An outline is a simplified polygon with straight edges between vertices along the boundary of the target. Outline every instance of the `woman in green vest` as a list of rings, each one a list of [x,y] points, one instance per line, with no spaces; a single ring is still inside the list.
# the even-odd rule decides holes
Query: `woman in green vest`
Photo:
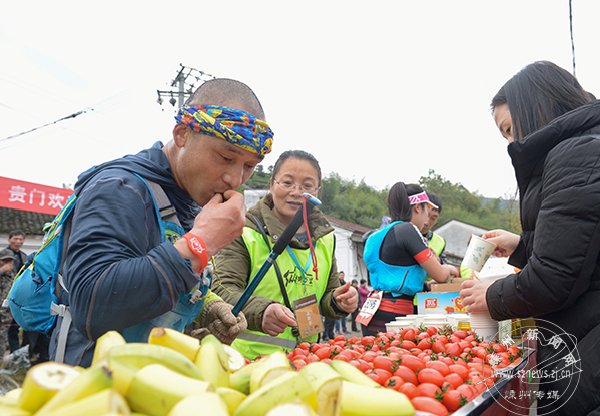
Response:
[[[359,295],[349,282],[340,287],[334,251],[335,247],[334,229],[316,206],[308,218],[308,223],[301,226],[288,246],[278,257],[242,310],[248,322],[248,330],[241,333],[232,345],[249,359],[279,350],[291,350],[301,341],[316,342],[322,327],[322,314],[333,319],[341,319],[356,309]],[[270,181],[270,192],[247,212],[246,225],[242,235],[215,256],[215,279],[212,289],[227,302],[235,304],[250,281],[267,258],[273,246],[305,200],[303,194],[307,193],[317,196],[321,183],[321,171],[318,161],[309,153],[299,150],[285,151],[275,163]]]

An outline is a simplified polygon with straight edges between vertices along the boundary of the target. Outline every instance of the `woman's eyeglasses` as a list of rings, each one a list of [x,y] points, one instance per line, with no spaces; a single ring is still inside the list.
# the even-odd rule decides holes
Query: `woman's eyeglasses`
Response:
[[[290,180],[278,181],[274,179],[272,180],[277,184],[283,189],[287,191],[290,191],[297,188],[300,192],[315,193],[319,188],[316,184],[307,183],[299,185],[294,182]]]

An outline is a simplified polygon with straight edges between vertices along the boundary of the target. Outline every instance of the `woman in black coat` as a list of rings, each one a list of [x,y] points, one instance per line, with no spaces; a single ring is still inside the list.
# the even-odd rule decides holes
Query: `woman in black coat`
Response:
[[[501,230],[487,232],[482,236],[498,245],[496,255],[510,256],[509,263],[522,271],[488,285],[480,281],[463,282],[461,294],[469,312],[488,311],[495,320],[536,317],[536,328],[529,335],[535,335],[537,343],[537,376],[541,377],[539,386],[538,414],[586,415],[600,410],[600,102],[582,88],[576,79],[567,71],[549,62],[543,61],[530,64],[506,82],[493,99],[491,105],[494,119],[503,137],[509,142],[508,149],[514,168],[519,189],[522,232],[520,236]]]

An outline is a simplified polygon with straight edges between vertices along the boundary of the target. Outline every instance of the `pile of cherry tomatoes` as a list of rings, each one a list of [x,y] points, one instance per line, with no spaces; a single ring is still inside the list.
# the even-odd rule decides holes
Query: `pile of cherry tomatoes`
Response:
[[[510,343],[483,342],[471,331],[459,330],[453,331],[450,325],[442,328],[421,326],[417,328],[406,328],[398,333],[380,333],[376,336],[354,337],[347,338],[341,334],[325,343],[302,343],[287,355],[297,370],[314,361],[330,362],[334,360],[344,360],[353,365],[381,385],[404,393],[411,401],[416,409],[438,415],[447,415],[455,411],[494,384],[496,380],[496,369],[517,365],[522,359],[522,350]]]

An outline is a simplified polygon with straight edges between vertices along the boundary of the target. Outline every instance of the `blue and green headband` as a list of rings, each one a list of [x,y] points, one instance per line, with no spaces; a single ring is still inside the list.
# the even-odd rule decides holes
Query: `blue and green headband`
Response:
[[[210,135],[224,140],[247,151],[263,156],[271,152],[273,133],[266,122],[257,118],[246,112],[236,109],[213,105],[199,105],[195,106],[182,106],[175,117],[178,124],[187,126],[195,132]]]

